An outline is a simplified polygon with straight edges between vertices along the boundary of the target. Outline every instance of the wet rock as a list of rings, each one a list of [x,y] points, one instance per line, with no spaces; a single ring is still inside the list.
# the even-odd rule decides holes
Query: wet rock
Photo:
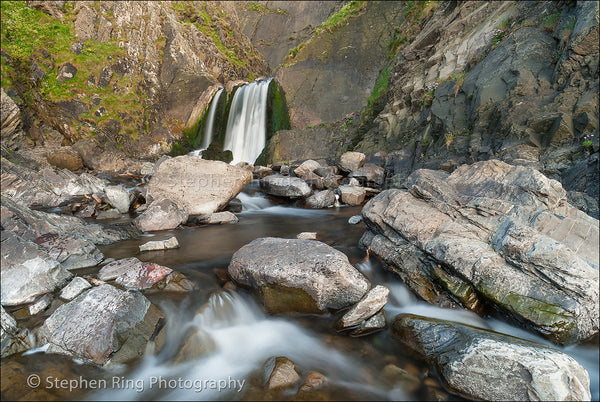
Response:
[[[70,302],[59,307],[44,323],[40,330],[40,338],[51,345],[46,352],[64,354],[100,365],[125,363],[143,355],[147,342],[155,338],[164,315],[160,309],[154,305],[140,293],[119,290],[107,283],[88,290]]]
[[[74,77],[78,70],[75,66],[68,62],[64,64],[59,68],[59,69],[56,77],[57,81],[62,83],[71,79],[74,78]]]
[[[361,187],[352,186],[348,185],[338,187],[341,192],[341,201],[346,204],[353,206],[360,205],[365,201],[366,191]]]
[[[383,308],[383,307],[387,302],[389,293],[389,289],[380,285],[373,288],[354,306],[341,318],[340,323],[341,328],[348,328],[357,325],[371,317]]]
[[[316,240],[317,238],[317,232],[302,232],[297,235],[296,238],[299,239]]]
[[[351,217],[350,217],[348,221],[348,223],[354,225],[360,223],[362,220],[362,216],[360,215],[355,215]]]
[[[382,330],[387,328],[387,324],[385,312],[383,309],[378,312],[370,318],[360,323],[359,327],[352,330],[350,333],[351,336],[362,336],[370,334],[377,331]]]
[[[257,179],[260,179],[268,175],[274,174],[275,172],[270,168],[263,166],[254,166],[253,173],[253,177]]]
[[[218,212],[210,214],[202,215],[198,216],[195,220],[198,224],[234,224],[239,222],[239,218],[236,215],[229,211],[224,211],[222,212]]]
[[[237,198],[233,198],[229,203],[226,208],[226,212],[227,211],[234,213],[238,213],[242,212],[243,208],[243,206],[242,201]]]
[[[12,233],[2,230],[1,235],[1,305],[10,306],[33,302],[37,297],[55,290],[63,286],[73,276],[60,263],[50,256],[43,248]]]
[[[409,393],[413,393],[420,388],[421,384],[420,379],[416,376],[401,368],[396,365],[392,364],[388,364],[382,369],[381,376],[387,380],[387,381],[396,386],[400,386],[404,391]]]
[[[174,236],[166,240],[153,241],[147,242],[139,246],[140,252],[145,251],[162,250],[178,248],[180,247],[176,237]]]
[[[130,195],[129,191],[122,186],[118,185],[111,186],[107,186],[104,191],[108,200],[109,204],[116,208],[119,212],[123,214],[128,212],[130,207]]]
[[[312,160],[308,160],[304,162],[301,165],[294,169],[294,173],[297,177],[301,177],[308,173],[312,173],[313,172],[317,169],[321,167],[321,165],[316,161]]]
[[[210,335],[201,329],[194,327],[192,327],[185,333],[181,342],[182,346],[177,352],[173,360],[175,364],[179,364],[201,358],[208,355],[216,349],[216,344]]]
[[[51,304],[53,300],[53,299],[49,294],[45,294],[34,303],[28,307],[28,312],[30,316],[33,316],[41,312],[46,310]]]
[[[590,400],[588,372],[569,356],[556,349],[487,330],[479,329],[458,323],[407,314],[401,314],[395,318],[392,328],[392,335],[412,350],[426,358],[429,363],[435,366],[439,374],[450,388],[468,398],[487,400]]]
[[[163,199],[153,201],[143,213],[134,219],[132,223],[141,230],[146,232],[151,231],[165,230],[174,229],[188,220],[188,213],[174,202],[167,198],[161,198]]]
[[[83,163],[78,153],[71,147],[66,146],[60,148],[48,151],[47,158],[48,163],[61,169],[67,169],[73,171],[79,170],[83,168]]]
[[[100,220],[107,219],[117,219],[121,217],[121,213],[115,208],[114,208],[109,209],[104,211],[101,211],[96,217],[96,219]]]
[[[34,242],[46,250],[48,254],[59,262],[65,269],[70,270],[95,266],[103,260],[104,256],[96,246],[87,240],[67,235],[59,235],[49,233],[34,239]]]
[[[351,172],[348,177],[356,178],[362,186],[369,187],[381,187],[384,183],[385,174],[385,170],[381,167],[377,165],[371,163],[367,163],[362,167]]]
[[[12,150],[21,148],[26,144],[25,132],[23,131],[23,127],[20,109],[12,99],[5,93],[3,88],[0,88],[0,132],[1,138],[7,148]]]
[[[259,238],[244,246],[234,254],[228,269],[230,277],[238,283],[258,289],[267,310],[273,312],[297,311],[302,312],[323,312],[329,309],[341,309],[359,301],[367,291],[370,285],[367,279],[351,265],[344,254],[325,244],[314,240],[267,238]]]
[[[336,200],[334,192],[331,190],[323,190],[312,195],[305,200],[306,207],[316,209],[327,208],[335,205]]]
[[[193,290],[195,287],[191,281],[182,274],[167,267],[156,264],[141,262],[136,257],[118,260],[104,266],[98,273],[98,278],[103,281],[115,280],[115,283],[129,289],[149,291],[164,291],[185,292]]]
[[[530,329],[559,344],[566,344],[585,340],[598,334],[598,221],[569,205],[566,199],[566,192],[558,182],[547,178],[535,170],[492,160],[459,167],[450,175],[422,169],[412,174],[405,183],[408,190],[387,190],[378,195],[365,206],[362,212],[368,231],[361,240],[362,244],[384,260],[403,280],[412,289],[424,298],[450,296],[472,310],[485,313],[483,306],[493,306]]]
[[[163,161],[156,170],[148,185],[148,195],[154,199],[167,198],[172,200],[184,209],[190,214],[196,215],[216,212],[224,208],[252,179],[252,173],[244,169],[233,167],[226,163],[217,161],[210,161],[188,156],[180,156]]]
[[[308,373],[304,382],[300,388],[300,392],[309,392],[315,390],[319,388],[327,382],[327,377],[321,373],[312,370],[308,372]]]
[[[311,190],[307,183],[300,178],[294,177],[272,176],[268,176],[260,180],[261,189],[268,194],[282,197],[295,198],[300,198],[305,197],[311,194]]]
[[[265,387],[269,390],[278,390],[295,386],[301,379],[300,375],[300,371],[296,366],[293,361],[285,357],[272,357],[265,362],[263,369],[266,376]]]
[[[11,355],[28,349],[32,347],[32,343],[29,337],[29,331],[26,329],[19,329],[14,318],[0,306],[0,311],[1,315],[0,320],[0,335],[1,347],[0,356],[4,358]]]
[[[340,160],[338,164],[339,169],[344,172],[348,173],[356,170],[360,168],[364,165],[365,161],[365,154],[358,152],[346,152],[340,156]]]
[[[60,298],[66,301],[70,301],[79,295],[80,293],[89,288],[93,286],[82,277],[75,277],[67,286],[62,289],[59,295]]]

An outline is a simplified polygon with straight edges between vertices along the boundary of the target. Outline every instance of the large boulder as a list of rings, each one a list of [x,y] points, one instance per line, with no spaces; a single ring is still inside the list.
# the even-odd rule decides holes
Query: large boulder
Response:
[[[120,185],[112,185],[105,188],[105,193],[109,203],[114,207],[121,213],[128,213],[130,206],[130,194],[128,190],[124,187]]]
[[[346,172],[351,172],[356,170],[360,168],[364,165],[366,156],[362,153],[358,152],[346,152],[341,155],[338,165],[341,171]]]
[[[142,355],[149,340],[153,338],[160,348],[162,337],[156,336],[164,316],[163,312],[140,293],[120,290],[108,284],[104,284],[84,292],[70,302],[61,306],[44,322],[39,334],[42,340],[50,344],[46,352],[64,354],[103,366],[109,362],[114,364],[127,362]]]
[[[223,162],[205,160],[189,156],[180,156],[163,161],[157,168],[148,185],[148,194],[152,199],[169,198],[192,215],[206,214],[222,210],[252,179],[252,173],[247,170],[235,167]]]
[[[350,264],[345,254],[321,242],[314,240],[270,238],[258,238],[241,248],[233,255],[228,270],[230,277],[236,282],[259,290],[266,308],[271,312],[297,311],[319,313],[331,309],[341,309],[358,302],[370,287],[369,281],[356,269]]]
[[[436,370],[450,389],[470,399],[484,400],[590,400],[590,384],[588,372],[572,358],[556,349],[502,334],[457,323],[407,314],[401,314],[395,318],[392,327],[392,335],[413,351],[425,358]]]
[[[1,235],[1,263],[0,267],[1,281],[1,304],[5,306],[12,306],[32,302],[41,295],[55,291],[67,283],[72,275],[55,259],[50,256],[43,248],[12,233],[2,230]]]
[[[568,204],[565,191],[559,183],[532,169],[512,166],[495,160],[460,166],[451,174],[426,170],[415,171],[405,182],[406,190],[396,189],[384,191],[364,206],[362,213],[368,230],[361,240],[362,245],[385,260],[410,288],[426,300],[439,303],[443,298],[457,300],[466,307],[478,312],[485,312],[484,306],[490,306],[556,343],[565,344],[582,341],[598,334],[599,324],[598,221]]]
[[[262,190],[270,195],[292,198],[300,198],[305,197],[311,194],[311,188],[307,183],[300,178],[294,177],[278,176],[272,175],[261,179],[260,184]]]
[[[69,235],[61,235],[48,233],[35,239],[34,242],[44,248],[48,254],[59,262],[65,269],[70,270],[96,266],[104,259],[103,253],[92,243],[84,239]]]
[[[142,231],[153,231],[174,229],[188,220],[188,213],[168,198],[163,198],[158,200],[154,200],[143,213],[133,220],[133,224]]]

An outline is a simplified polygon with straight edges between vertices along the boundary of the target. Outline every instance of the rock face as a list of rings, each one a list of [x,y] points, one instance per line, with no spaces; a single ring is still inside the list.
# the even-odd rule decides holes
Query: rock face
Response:
[[[323,312],[329,309],[339,309],[347,307],[360,300],[370,287],[368,280],[350,264],[347,257],[342,253],[323,243],[313,240],[269,238],[259,238],[244,246],[234,254],[228,268],[229,276],[239,283],[259,290],[266,307],[270,312],[296,311],[303,312]]]
[[[0,134],[3,142],[8,149],[18,149],[24,146],[25,142],[25,134],[22,127],[21,113],[20,110],[13,100],[5,93],[3,87],[0,90]]]
[[[65,354],[100,365],[111,363],[124,363],[142,355],[146,344],[153,336],[163,315],[162,311],[138,292],[130,292],[119,290],[108,284],[104,284],[86,291],[70,302],[61,306],[45,321],[40,331],[41,338],[50,344],[47,352]]]
[[[386,190],[367,203],[362,212],[368,230],[361,240],[362,244],[384,259],[409,287],[427,301],[441,303],[448,294],[468,308],[480,312],[485,305],[489,305],[556,343],[565,344],[582,341],[598,334],[598,221],[567,204],[565,191],[557,181],[549,179],[533,169],[511,166],[498,160],[461,166],[450,175],[434,171],[420,170],[412,174],[405,183],[408,190]]]
[[[188,220],[188,213],[168,198],[163,198],[154,201],[148,206],[147,210],[133,220],[134,225],[141,230],[146,232],[153,231],[174,229]]]
[[[38,296],[52,292],[66,284],[72,275],[57,261],[46,253],[43,248],[12,233],[2,230],[1,235],[1,305],[10,306],[33,302]]]
[[[300,198],[305,197],[311,194],[311,190],[307,183],[300,178],[294,177],[272,176],[268,176],[260,180],[261,189],[268,194],[282,197],[295,198]]]
[[[184,209],[190,214],[206,214],[218,211],[226,206],[252,179],[252,173],[247,170],[235,167],[223,162],[203,160],[198,158],[187,156],[180,156],[163,161],[156,170],[148,185],[148,195],[154,199],[169,198]]]
[[[589,379],[588,372],[569,356],[553,348],[486,330],[451,322],[407,314],[397,316],[392,326],[392,335],[415,352],[426,358],[428,362],[436,367],[437,371],[450,389],[468,398],[483,400],[590,400]]]

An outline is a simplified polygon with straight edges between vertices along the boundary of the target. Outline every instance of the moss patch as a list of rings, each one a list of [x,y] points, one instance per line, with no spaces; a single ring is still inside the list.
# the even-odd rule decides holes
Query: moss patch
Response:
[[[315,300],[305,291],[301,289],[272,284],[270,285],[264,285],[259,288],[259,293],[261,298],[268,313],[275,314],[290,312],[307,313],[324,313],[319,308]]]

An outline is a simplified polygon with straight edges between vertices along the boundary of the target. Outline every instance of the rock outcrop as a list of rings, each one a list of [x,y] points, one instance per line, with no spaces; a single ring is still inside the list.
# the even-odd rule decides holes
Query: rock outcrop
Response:
[[[583,341],[598,334],[598,221],[567,204],[566,192],[559,183],[532,169],[512,166],[500,161],[488,161],[462,166],[450,175],[428,170],[420,170],[412,174],[405,183],[406,190],[387,190],[372,199],[363,209],[362,213],[368,229],[360,242],[371,251],[382,257],[410,288],[427,301],[443,304],[448,295],[470,309],[480,312],[488,305],[560,345]]]
[[[228,270],[230,277],[238,283],[258,290],[267,309],[274,313],[291,311],[321,313],[329,309],[340,309],[358,302],[370,287],[368,280],[350,264],[347,257],[341,252],[321,242],[314,240],[267,238],[259,238],[241,248],[233,255]]]
[[[402,314],[395,318],[392,327],[392,335],[413,351],[427,360],[437,371],[449,388],[467,398],[483,400],[577,400],[581,401],[590,399],[589,378],[588,372],[572,358],[556,349],[494,332],[452,322],[406,314]]]
[[[5,93],[4,88],[0,88],[0,126],[1,138],[4,146],[12,150],[22,148],[25,144],[25,135],[21,118],[21,113],[19,108],[11,98]]]

